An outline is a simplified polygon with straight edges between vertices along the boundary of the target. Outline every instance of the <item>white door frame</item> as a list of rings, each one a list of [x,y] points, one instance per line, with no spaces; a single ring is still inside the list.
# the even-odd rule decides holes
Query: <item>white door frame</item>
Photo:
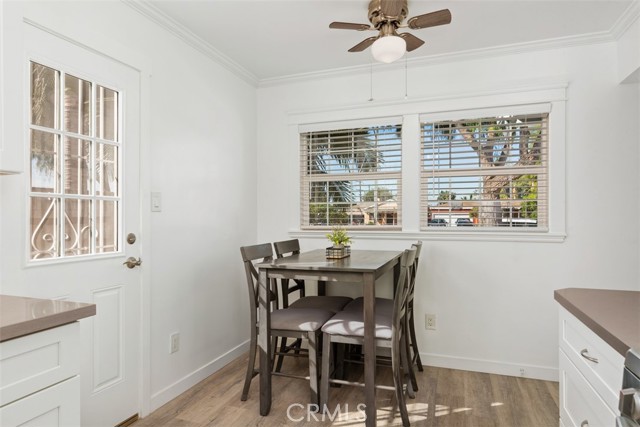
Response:
[[[141,340],[139,348],[140,359],[138,363],[140,376],[138,385],[139,407],[139,414],[142,418],[150,413],[151,384],[150,377],[151,368],[150,335],[150,295],[151,238],[150,233],[150,184],[151,180],[149,163],[150,155],[150,109],[151,105],[150,98],[151,61],[143,54],[117,42],[93,33],[83,33],[73,28],[63,27],[49,16],[43,14],[38,16],[24,16],[24,23],[30,25],[68,42],[120,63],[138,72],[140,79],[140,179],[140,213],[141,217],[140,232],[140,255],[144,265],[140,273],[140,284],[141,288],[140,310]]]

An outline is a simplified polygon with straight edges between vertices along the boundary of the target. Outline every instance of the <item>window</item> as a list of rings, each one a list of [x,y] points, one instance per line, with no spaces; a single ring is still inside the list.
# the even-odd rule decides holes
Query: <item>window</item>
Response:
[[[441,227],[462,227],[466,232],[477,228],[503,230],[520,230],[524,227],[547,231],[548,227],[548,186],[547,177],[548,151],[548,113],[473,118],[432,122],[421,120],[421,229],[437,230]]]
[[[117,252],[120,248],[121,183],[120,178],[120,97],[118,92],[98,84],[31,61],[30,66],[30,193],[30,259],[35,260]]]
[[[373,126],[334,130],[306,132],[300,134],[301,150],[301,226],[308,229],[321,227],[342,226],[353,228],[381,227],[391,229],[399,229],[401,225],[400,205],[401,199],[401,124]]]

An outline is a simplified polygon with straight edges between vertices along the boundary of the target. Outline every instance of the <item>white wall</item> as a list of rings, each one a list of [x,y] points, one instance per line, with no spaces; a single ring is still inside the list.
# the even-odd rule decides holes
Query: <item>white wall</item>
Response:
[[[54,25],[91,47],[114,51],[123,58],[139,56],[152,76],[146,80],[148,97],[142,111],[148,127],[143,150],[143,193],[147,202],[149,190],[163,192],[163,212],[145,214],[147,235],[142,233],[144,269],[149,280],[150,334],[149,340],[151,409],[155,408],[218,368],[230,357],[243,351],[249,328],[246,312],[246,291],[238,246],[256,241],[256,149],[256,89],[121,2],[93,2],[23,2],[26,17],[46,25]],[[25,233],[18,225],[25,223],[16,204],[26,206],[23,191],[28,174],[0,178],[1,192],[0,285],[2,293],[52,298],[45,283],[32,282],[23,267],[22,251],[17,250]],[[169,334],[181,332],[180,352],[169,354]],[[17,32],[5,38],[5,49],[21,48],[21,35]],[[21,151],[24,143],[20,137],[4,142]],[[19,91],[1,95],[20,101]],[[22,129],[7,129],[11,133],[22,135]],[[14,106],[19,112],[25,107],[26,103]],[[7,128],[16,127],[17,123],[5,122]],[[17,16],[17,28],[21,25],[21,16]],[[8,2],[4,6],[9,9],[15,6]],[[20,73],[23,65],[17,64]]]
[[[561,243],[463,241],[434,240],[427,235],[422,236],[425,245],[416,297],[418,339],[424,363],[467,369],[518,375],[523,367],[526,376],[557,379],[557,306],[553,299],[553,289],[569,287],[637,289],[639,281],[637,264],[639,255],[638,198],[638,142],[637,131],[638,105],[637,89],[630,85],[618,85],[615,43],[569,48],[420,65],[409,64],[409,100],[496,90],[511,86],[527,86],[550,80],[568,82],[566,117],[566,240]],[[299,150],[288,124],[291,112],[335,109],[350,114],[355,110],[369,106],[369,72],[361,71],[267,86],[258,89],[258,205],[262,209],[258,221],[258,240],[263,241],[282,239],[298,228]],[[377,66],[374,72],[374,102],[397,101],[399,111],[404,103],[404,71],[402,67]],[[404,249],[416,237],[412,234],[406,238],[355,238],[355,247]],[[438,314],[437,331],[426,331],[423,326],[424,313]],[[309,237],[301,242],[304,249],[326,246],[325,240],[320,233],[317,238]],[[616,221],[611,211],[624,208],[631,221]]]

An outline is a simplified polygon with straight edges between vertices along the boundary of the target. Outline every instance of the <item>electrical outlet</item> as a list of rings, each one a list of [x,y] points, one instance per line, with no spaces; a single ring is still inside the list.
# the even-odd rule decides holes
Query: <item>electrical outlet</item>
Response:
[[[520,368],[519,370],[520,372],[520,376],[525,376],[525,370],[524,368]]]
[[[426,314],[425,317],[425,328],[429,330],[436,330],[436,315],[434,314]]]
[[[174,333],[170,335],[170,353],[174,353],[178,351],[179,351],[180,345],[180,334],[178,333]]]

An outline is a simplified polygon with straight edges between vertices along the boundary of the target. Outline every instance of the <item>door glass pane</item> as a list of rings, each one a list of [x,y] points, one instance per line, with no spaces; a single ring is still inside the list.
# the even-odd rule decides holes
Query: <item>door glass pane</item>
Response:
[[[113,252],[117,250],[117,233],[118,235],[117,225],[118,203],[114,201],[97,200],[96,205],[96,253],[102,253]]]
[[[105,88],[101,86],[97,86],[96,98],[96,137],[113,141],[118,141],[118,122],[117,118],[118,112],[118,92]]]
[[[31,200],[30,228],[31,232],[30,242],[31,248],[31,259],[37,259],[59,257],[58,243],[59,217],[59,199],[47,197],[32,197]]]
[[[118,166],[117,162],[118,158],[118,147],[106,144],[96,143],[96,194],[106,196],[118,196]]]
[[[91,101],[91,83],[70,75],[65,75],[65,82],[64,106],[65,114],[65,131],[72,132],[84,135],[90,135]]]
[[[49,193],[57,192],[59,187],[58,156],[59,149],[58,138],[57,134],[35,130],[31,130],[31,162],[30,166],[31,172],[31,191]]]
[[[91,200],[69,199],[65,199],[65,233],[64,237],[65,243],[65,256],[91,254]]]
[[[90,142],[88,141],[75,138],[66,138],[64,171],[65,173],[65,194],[89,195],[91,186],[90,183],[91,178],[90,163]]]
[[[32,260],[47,258],[71,258],[76,256],[118,252],[122,241],[119,220],[122,214],[120,170],[121,140],[119,117],[120,113],[120,94],[95,82],[82,79],[64,72],[29,61],[31,120],[29,125],[30,139],[30,226],[29,247]]]
[[[51,128],[58,128],[58,102],[59,72],[48,67],[32,62],[31,65],[31,123],[35,125]]]

